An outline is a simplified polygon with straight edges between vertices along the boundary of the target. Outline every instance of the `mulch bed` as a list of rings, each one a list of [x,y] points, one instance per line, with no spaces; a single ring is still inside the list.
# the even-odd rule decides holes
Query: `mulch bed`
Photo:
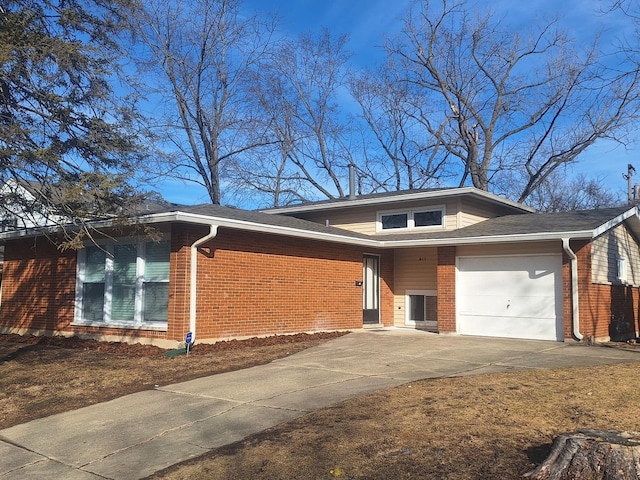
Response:
[[[162,356],[167,350],[151,345],[131,344],[116,342],[107,342],[76,337],[20,335],[14,334],[0,334],[0,356],[6,357],[19,349],[34,345],[58,348],[88,350],[98,351],[102,353],[134,357],[153,357]],[[235,340],[221,341],[213,344],[195,343],[190,351],[191,355],[205,355],[216,352],[259,347],[281,344],[291,344],[304,342],[313,339],[332,339],[344,335],[349,332],[320,332],[312,334],[276,335],[265,337],[257,337],[241,340]]]

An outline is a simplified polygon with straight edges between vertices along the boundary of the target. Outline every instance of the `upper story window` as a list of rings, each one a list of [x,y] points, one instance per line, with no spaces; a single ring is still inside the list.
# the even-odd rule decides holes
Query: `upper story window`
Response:
[[[444,228],[444,207],[434,207],[427,209],[422,208],[405,211],[382,212],[378,212],[377,231],[400,230],[408,230],[428,228]]]
[[[381,230],[394,229],[403,229],[408,228],[408,223],[409,217],[408,213],[402,213],[398,214],[381,214],[380,217]]]

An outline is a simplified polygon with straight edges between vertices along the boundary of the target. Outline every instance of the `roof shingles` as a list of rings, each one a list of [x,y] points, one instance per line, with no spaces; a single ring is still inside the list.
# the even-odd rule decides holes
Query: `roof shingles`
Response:
[[[434,231],[421,233],[379,234],[374,237],[379,240],[441,239],[448,238],[452,239],[518,235],[530,235],[544,233],[558,233],[594,230],[600,226],[627,211],[631,207],[621,207],[595,210],[553,213],[534,213],[502,216],[493,218],[453,231]]]

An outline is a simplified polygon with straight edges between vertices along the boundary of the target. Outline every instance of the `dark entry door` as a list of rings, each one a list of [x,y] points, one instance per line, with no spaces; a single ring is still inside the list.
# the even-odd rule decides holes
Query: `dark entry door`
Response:
[[[363,256],[363,324],[375,324],[379,323],[379,275],[380,261],[378,256],[368,255]]]

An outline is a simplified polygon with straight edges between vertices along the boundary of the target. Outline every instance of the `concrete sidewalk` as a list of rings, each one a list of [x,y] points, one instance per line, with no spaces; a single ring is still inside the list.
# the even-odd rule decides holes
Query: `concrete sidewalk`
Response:
[[[162,387],[73,411],[37,420],[0,431],[0,479],[140,479],[164,468],[241,439],[249,435],[351,397],[425,378],[468,375],[525,369],[583,366],[635,362],[640,362],[640,351],[628,351],[605,347],[587,347],[566,343],[437,335],[411,330],[361,330],[269,364]]]

